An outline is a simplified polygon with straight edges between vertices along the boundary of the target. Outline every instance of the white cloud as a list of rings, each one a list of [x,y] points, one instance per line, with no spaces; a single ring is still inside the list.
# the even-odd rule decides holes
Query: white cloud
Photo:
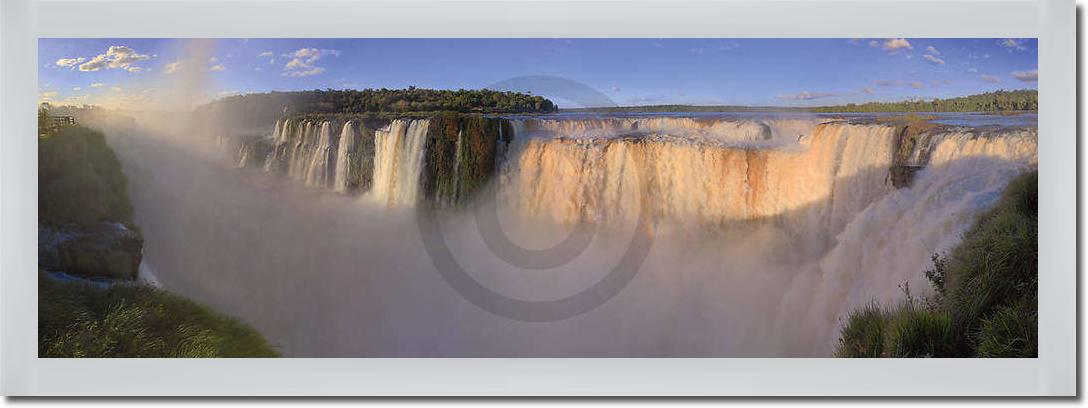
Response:
[[[972,73],[978,73],[978,69],[976,68],[969,68],[967,71],[967,72]]]
[[[1038,82],[1038,70],[1022,71],[1014,71],[1010,74],[1016,79],[1025,82]]]
[[[618,86],[611,86],[610,89],[611,91],[616,92],[621,92],[622,90],[623,89]]]
[[[936,65],[944,65],[945,61],[933,55],[929,54],[926,54],[922,56],[926,60]]]
[[[179,60],[165,65],[162,71],[165,74],[172,74],[178,72],[182,67],[183,62]]]
[[[315,66],[315,63],[326,56],[339,56],[340,52],[337,50],[310,48],[302,48],[292,53],[284,54],[284,57],[291,58],[284,66],[282,76],[291,77],[301,77],[319,74],[326,71],[324,67]]]
[[[226,70],[226,69],[223,65],[219,64],[209,67],[208,70],[214,72],[218,72]]]
[[[874,40],[870,40],[868,44],[871,47],[877,47],[881,44],[878,41]]]
[[[876,92],[874,88],[870,86],[863,86],[860,91],[866,94],[873,94]]]
[[[79,91],[83,89],[80,87],[73,87],[72,90],[75,91]]]
[[[913,48],[909,41],[904,38],[894,38],[892,39],[887,39],[883,42],[882,47],[885,51],[895,52],[904,49],[913,49]]]
[[[42,101],[50,101],[59,94],[57,91],[47,91],[43,92],[39,92],[39,100]]]
[[[265,51],[258,54],[258,57],[273,57],[274,55],[275,54],[271,51]]]
[[[209,58],[209,62],[211,63],[215,63],[219,61],[219,59],[217,57],[213,56]]]
[[[132,72],[138,72],[142,69],[133,65],[136,63],[150,59],[152,55],[144,54],[140,54],[131,48],[124,46],[110,46],[105,54],[100,54],[79,66],[79,70],[87,72],[100,70],[104,68],[111,69],[123,69]]]
[[[321,67],[314,67],[307,70],[297,70],[287,71],[282,74],[282,76],[291,77],[303,77],[315,75],[325,72],[325,68]]]
[[[996,83],[1000,82],[1000,78],[994,75],[982,74],[980,77],[983,81],[991,83]]]
[[[932,54],[938,56],[942,54],[932,45],[929,45],[925,50]]]
[[[92,82],[90,85],[91,88],[100,88],[105,86],[105,84],[100,82]]]
[[[54,63],[58,66],[65,67],[73,67],[85,61],[86,59],[82,57],[76,58],[65,58],[59,59]]]
[[[122,90],[122,88],[117,86],[113,86],[112,88],[111,86],[111,90],[117,92],[121,92]]]
[[[796,94],[784,94],[776,96],[778,99],[791,100],[810,100],[828,97],[838,96],[840,94],[834,93],[811,92],[804,91]]]
[[[1020,51],[1027,50],[1027,48],[1021,40],[1013,39],[1009,38],[1002,41],[1000,43],[1001,46],[1006,48],[1009,52],[1016,51]]]

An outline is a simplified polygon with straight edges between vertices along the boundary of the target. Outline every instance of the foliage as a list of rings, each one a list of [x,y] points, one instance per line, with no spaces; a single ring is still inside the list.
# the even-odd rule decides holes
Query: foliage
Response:
[[[891,313],[886,329],[883,357],[954,357],[953,340],[953,333],[951,317],[946,313],[927,310],[908,303]]]
[[[835,356],[840,357],[882,357],[884,350],[884,337],[888,319],[886,312],[878,304],[872,303],[859,310],[851,312],[846,324],[843,328]]]
[[[52,130],[52,125],[49,110],[43,106],[39,108],[37,114],[37,121],[38,131],[39,137],[48,137]]]
[[[55,133],[39,139],[38,162],[39,197],[39,222],[49,225],[91,225],[104,221],[110,221],[131,224],[132,207],[128,197],[127,180],[122,171],[120,163],[100,132],[79,126],[61,128]]]
[[[1039,93],[1035,90],[1000,90],[992,92],[946,99],[919,99],[895,102],[874,102],[831,106],[811,107],[753,106],[721,105],[655,105],[562,109],[566,112],[647,113],[682,112],[814,112],[831,113],[866,112],[992,112],[1037,111]]]
[[[366,113],[399,114],[398,115],[442,112],[477,113],[549,113],[557,110],[556,104],[543,97],[521,93],[486,90],[441,90],[410,87],[406,89],[320,90],[245,94],[226,97],[202,106],[196,112],[206,120],[221,123],[226,126],[244,126],[273,122],[280,117],[311,114]]]
[[[982,322],[978,337],[977,356],[982,357],[1008,358],[1013,357],[1037,357],[1037,317],[1036,298],[1021,302],[1014,306],[1003,307]]]
[[[274,357],[279,354],[252,328],[234,319],[214,312],[206,307],[172,294],[146,286],[131,284],[116,284],[104,288],[78,282],[59,282],[44,276],[39,276],[39,313],[38,317],[39,357]]]
[[[918,306],[912,299],[890,312],[871,305],[852,313],[846,325],[842,328],[836,356],[847,357],[871,356],[877,342],[884,342],[884,357],[1033,357],[1037,355],[1037,307],[1038,263],[1037,230],[1038,208],[1038,171],[1030,171],[1009,182],[1000,201],[991,209],[980,215],[973,226],[964,233],[962,242],[944,256],[934,255],[932,269],[923,272],[935,289],[935,294]],[[879,316],[889,316],[882,335],[874,334]]]
[[[944,99],[920,100],[914,100],[895,102],[872,102],[860,104],[852,104],[811,108],[815,112],[983,112],[1038,111],[1038,90],[999,90],[994,92]]]

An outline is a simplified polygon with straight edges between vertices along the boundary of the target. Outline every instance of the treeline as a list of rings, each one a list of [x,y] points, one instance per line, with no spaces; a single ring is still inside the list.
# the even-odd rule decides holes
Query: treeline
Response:
[[[812,112],[995,112],[1038,111],[1038,90],[1016,90],[1012,91],[1000,90],[994,92],[944,99],[922,100],[915,100],[895,102],[873,102],[861,104],[852,104],[811,108]]]
[[[721,112],[807,112],[808,108],[792,107],[755,106],[719,105],[704,106],[698,105],[647,105],[642,106],[605,107],[562,109],[565,112],[590,112],[613,113],[653,113],[686,112],[712,113]]]
[[[350,113],[401,114],[447,112],[495,114],[502,113],[548,113],[558,110],[553,102],[543,97],[521,93],[486,90],[441,90],[410,87],[406,89],[320,90],[245,94],[226,97],[199,107],[195,113],[206,123],[214,123],[225,128],[236,129],[258,126],[263,126],[285,116]]]
[[[696,105],[662,105],[606,107],[563,109],[564,112],[639,113],[696,112],[808,112],[826,113],[879,112],[997,112],[1038,111],[1038,92],[1034,90],[1018,90],[1010,91],[1000,90],[987,93],[944,99],[923,100],[923,99],[894,102],[876,102],[816,107],[739,106],[727,105],[700,106]]]

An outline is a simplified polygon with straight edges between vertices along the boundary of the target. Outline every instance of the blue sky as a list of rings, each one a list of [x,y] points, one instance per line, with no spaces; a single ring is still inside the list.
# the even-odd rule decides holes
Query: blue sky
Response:
[[[197,90],[201,101],[236,93],[335,88],[401,88],[409,86],[450,89],[479,88],[520,75],[552,75],[577,81],[599,90],[620,105],[695,104],[806,106],[966,95],[1000,89],[1037,88],[1037,41],[1033,39],[958,39],[896,38],[892,39],[227,39],[205,40],[154,39],[41,39],[39,43],[39,100],[60,104],[90,104],[133,109],[153,107],[173,89]],[[561,107],[578,107],[570,102],[556,98]]]

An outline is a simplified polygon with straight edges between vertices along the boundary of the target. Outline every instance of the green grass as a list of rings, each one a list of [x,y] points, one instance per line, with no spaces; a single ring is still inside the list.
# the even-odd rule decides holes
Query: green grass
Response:
[[[888,324],[888,314],[876,303],[865,306],[861,309],[851,313],[846,324],[842,330],[838,348],[834,354],[838,357],[881,357],[884,353],[884,340],[886,328]]]
[[[39,276],[39,312],[38,321],[39,343],[38,356],[43,358],[68,357],[275,357],[280,354],[259,334],[246,324],[179,296],[143,285],[114,285],[104,288],[76,282],[59,282],[44,276]]]
[[[934,285],[935,293],[920,306],[911,300],[890,311],[871,305],[852,313],[840,334],[840,343],[834,355],[842,357],[873,357],[878,342],[883,342],[882,357],[1037,357],[1038,208],[1037,171],[1024,174],[1010,182],[999,202],[991,209],[980,215],[973,226],[964,233],[962,242],[943,256],[934,256],[934,269],[923,272]],[[878,335],[872,332],[878,327],[875,316],[883,316],[883,332]]]

